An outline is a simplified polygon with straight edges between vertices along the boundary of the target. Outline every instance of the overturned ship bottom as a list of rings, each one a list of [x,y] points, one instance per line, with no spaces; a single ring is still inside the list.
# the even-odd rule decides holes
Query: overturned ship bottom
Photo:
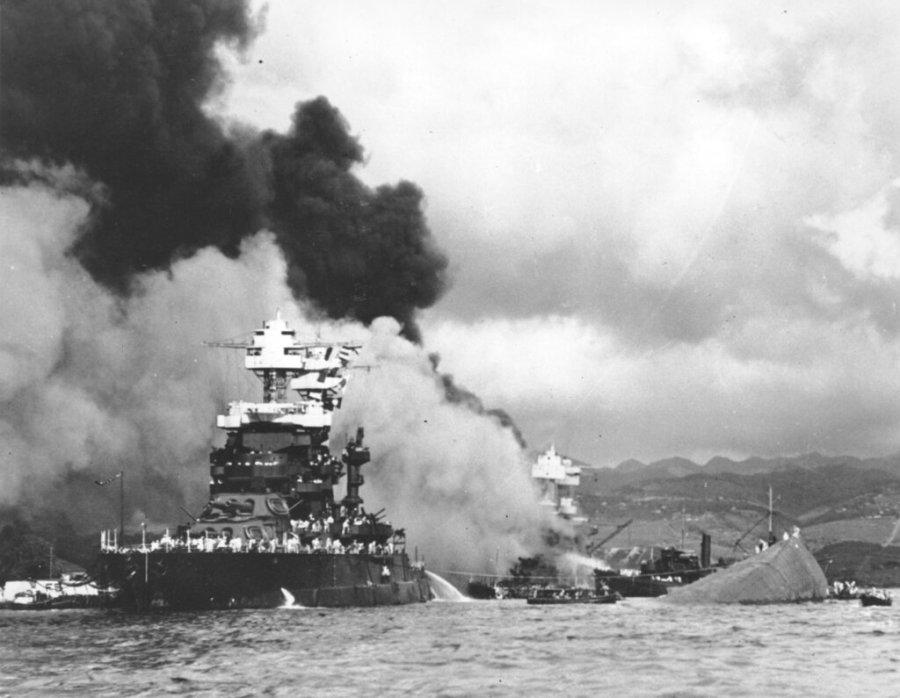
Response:
[[[407,604],[428,601],[432,596],[425,570],[411,564],[405,554],[377,555],[266,553],[206,553],[174,551],[128,552],[102,552],[98,561],[98,580],[118,590],[117,604],[137,611],[153,608],[188,609],[273,608],[285,605],[285,590],[299,606],[354,607]]]

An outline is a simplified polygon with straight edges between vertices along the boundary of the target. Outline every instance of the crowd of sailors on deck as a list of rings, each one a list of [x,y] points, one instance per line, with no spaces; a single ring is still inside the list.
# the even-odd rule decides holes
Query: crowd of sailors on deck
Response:
[[[755,551],[757,554],[766,550],[778,540],[775,536],[770,534],[770,536],[768,540],[761,538],[758,541],[755,547]],[[801,532],[799,527],[795,525],[792,528],[791,532],[784,531],[782,537],[782,541],[787,541],[793,538],[795,539],[801,537]]]
[[[848,581],[834,580],[832,587],[832,596],[836,598],[840,598],[844,599],[849,598],[857,598],[862,591],[857,587],[856,582],[852,580]]]
[[[323,515],[317,516],[310,514],[307,518],[291,519],[291,528],[293,533],[305,537],[311,535],[316,536],[324,533],[327,534],[331,532],[335,519],[330,509],[326,509]],[[360,527],[366,525],[373,517],[366,515],[364,509],[355,513],[349,512],[342,505],[338,519],[341,525],[341,538],[348,538],[351,534],[351,527]]]
[[[213,536],[207,534],[202,536],[172,537],[167,532],[159,539],[151,542],[148,547],[150,551],[165,550],[184,550],[190,552],[220,552],[299,553],[366,554],[374,555],[393,554],[395,550],[395,544],[391,540],[382,545],[373,540],[367,543],[357,540],[353,540],[345,544],[339,539],[333,539],[329,536],[316,536],[304,543],[295,532],[286,533],[280,538],[244,538],[223,532]]]
[[[305,518],[290,520],[291,531],[283,533],[280,537],[263,532],[263,528],[252,524],[248,528],[257,528],[256,535],[234,535],[230,528],[218,532],[206,531],[202,535],[192,536],[187,532],[182,536],[171,536],[168,529],[162,537],[141,546],[140,551],[177,550],[214,553],[218,552],[299,553],[392,555],[398,547],[392,539],[383,544],[373,540],[365,542],[355,537],[361,527],[376,522],[374,516],[367,515],[364,510],[349,512],[342,506],[338,518],[341,528],[340,537],[333,537],[335,518],[329,508],[317,516],[312,514]],[[104,532],[101,536],[101,550],[121,550],[115,539]]]

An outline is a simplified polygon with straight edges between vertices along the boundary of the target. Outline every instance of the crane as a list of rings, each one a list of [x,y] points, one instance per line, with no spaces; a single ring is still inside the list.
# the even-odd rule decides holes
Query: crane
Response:
[[[590,544],[586,546],[586,551],[589,556],[591,554],[596,550],[602,547],[607,542],[633,523],[634,519],[632,518],[623,523],[618,525],[614,531],[599,541]]]

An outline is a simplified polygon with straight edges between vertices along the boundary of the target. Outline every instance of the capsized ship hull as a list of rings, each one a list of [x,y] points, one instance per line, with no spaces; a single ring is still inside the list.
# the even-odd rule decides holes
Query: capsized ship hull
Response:
[[[118,604],[137,610],[152,608],[188,609],[273,608],[285,605],[284,590],[294,597],[295,603],[303,606],[358,607],[415,603],[430,600],[431,592],[424,570],[410,563],[404,552],[387,555],[352,554],[240,553],[210,553],[160,550],[144,552],[135,550],[124,552],[106,552],[100,555],[98,577],[119,590]]]
[[[822,569],[800,538],[792,538],[775,543],[763,551],[687,586],[670,590],[665,600],[676,603],[770,604],[822,600],[828,596],[828,585]]]

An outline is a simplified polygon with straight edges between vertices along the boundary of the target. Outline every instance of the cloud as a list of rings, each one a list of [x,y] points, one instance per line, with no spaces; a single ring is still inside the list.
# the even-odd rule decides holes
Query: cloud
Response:
[[[520,421],[530,443],[548,442],[562,432],[580,455],[597,460],[722,452],[774,454],[810,449],[871,453],[898,449],[898,415],[883,389],[894,382],[899,287],[894,270],[900,111],[893,87],[900,79],[900,52],[892,30],[899,13],[891,2],[850,7],[838,2],[769,7],[701,2],[670,7],[574,2],[562,8],[536,3],[481,8],[465,3],[440,16],[400,2],[377,10],[356,6],[302,10],[272,5],[272,17],[297,28],[263,37],[223,102],[223,109],[254,119],[272,118],[256,106],[278,94],[249,82],[267,71],[254,58],[275,62],[279,82],[326,89],[364,131],[370,152],[366,177],[412,176],[426,188],[429,223],[449,254],[454,287],[427,315],[425,345],[442,353],[442,368]],[[563,357],[549,382],[548,355]]]
[[[893,33],[897,10],[885,2],[850,8],[838,2],[781,8],[703,3],[668,8],[584,2],[565,6],[462,3],[431,12],[415,3],[270,5],[267,30],[241,59],[222,50],[215,54],[235,77],[231,88],[202,107],[217,125],[236,119],[283,132],[295,101],[326,93],[366,144],[365,165],[349,188],[412,177],[426,192],[394,186],[385,227],[415,199],[451,260],[454,289],[425,315],[425,350],[437,350],[458,383],[479,393],[488,407],[504,407],[520,422],[533,446],[554,440],[572,454],[605,463],[633,457],[776,454],[812,450],[866,454],[897,450],[900,416],[894,402],[898,348],[896,245],[898,155],[900,52]],[[13,319],[39,309],[33,332],[10,331],[0,386],[4,395],[21,396],[33,377],[44,377],[49,390],[27,403],[27,414],[46,415],[104,390],[124,411],[86,406],[67,443],[76,470],[109,433],[127,437],[136,421],[171,435],[173,451],[201,436],[170,431],[187,408],[189,383],[158,378],[184,369],[152,354],[155,338],[186,313],[174,341],[238,334],[238,320],[219,308],[242,307],[254,273],[282,273],[271,237],[254,238],[234,261],[207,249],[164,274],[142,276],[143,295],[127,301],[106,298],[65,256],[39,242],[49,234],[63,248],[74,240],[88,210],[74,197],[56,199],[44,193],[28,216],[29,240],[13,244],[24,282],[6,299]],[[386,357],[407,356],[396,381],[432,405],[425,357],[381,327]],[[138,383],[153,408],[143,415],[129,412],[132,395],[86,359],[94,353],[125,376],[132,355],[159,374],[143,373]],[[388,453],[412,430],[427,444],[432,432],[412,420],[392,430],[393,410],[373,405]],[[486,437],[492,428],[440,406],[432,419]],[[420,501],[438,501],[451,473],[422,479]],[[296,129],[269,138],[290,153],[306,141]],[[484,453],[506,464],[510,453],[503,432]],[[90,319],[81,331],[67,326],[68,313],[88,309]],[[54,302],[34,307],[26,290],[31,284]],[[2,429],[10,448],[21,448],[22,429]],[[188,298],[215,298],[200,310],[181,310]],[[86,379],[55,381],[74,362]],[[272,311],[263,308],[239,324],[242,331]],[[429,454],[417,445],[401,470]],[[476,463],[482,457],[467,443],[458,449]],[[276,283],[264,300],[282,299],[283,287]],[[374,483],[373,500],[394,496]],[[356,143],[345,126],[341,143]]]
[[[820,242],[843,266],[861,281],[894,280],[900,278],[900,231],[895,227],[887,228],[890,198],[896,197],[896,193],[900,187],[896,181],[868,201],[862,203],[858,208],[831,216],[811,216],[805,221],[812,227],[824,233]]]
[[[900,341],[879,335],[861,315],[853,321],[828,322],[787,316],[735,323],[729,331],[698,344],[674,343],[645,351],[619,339],[614,330],[571,318],[546,317],[509,321],[486,320],[472,324],[431,318],[424,324],[429,347],[441,352],[443,366],[459,383],[476,388],[487,405],[504,405],[523,429],[534,449],[555,442],[559,448],[606,466],[633,457],[649,461],[677,454],[703,461],[718,453],[738,457],[819,451],[837,453],[882,454],[895,448],[900,408],[892,396],[900,384],[895,367],[900,356]]]
[[[735,304],[757,303],[759,294],[786,303],[805,302],[795,280],[802,245],[813,246],[802,224],[804,217],[856,204],[892,180],[890,132],[898,117],[884,76],[898,73],[898,54],[889,32],[877,31],[885,5],[850,13],[837,7],[752,12],[700,3],[676,11],[571,2],[564,11],[527,3],[514,17],[501,6],[478,12],[478,22],[463,21],[474,8],[465,4],[442,18],[401,3],[383,9],[348,7],[338,23],[328,9],[272,5],[269,20],[292,29],[263,35],[243,65],[232,64],[236,82],[224,103],[228,113],[264,122],[272,117],[258,106],[278,94],[257,81],[275,73],[280,91],[288,81],[302,90],[325,87],[371,143],[365,178],[411,176],[425,186],[430,223],[450,253],[454,283],[440,310],[460,317],[574,314],[610,324],[644,341],[699,340],[713,335]]]

